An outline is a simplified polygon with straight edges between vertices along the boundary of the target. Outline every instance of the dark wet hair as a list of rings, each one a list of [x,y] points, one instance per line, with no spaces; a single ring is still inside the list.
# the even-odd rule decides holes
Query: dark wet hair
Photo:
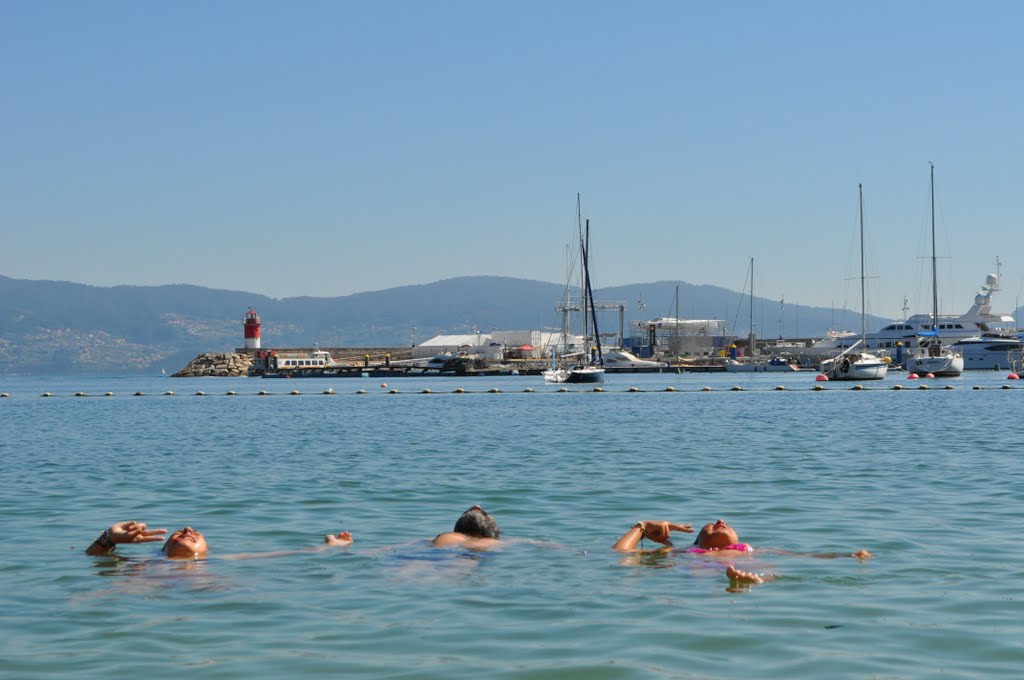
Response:
[[[454,531],[471,537],[500,539],[500,529],[492,516],[482,509],[478,504],[463,513],[455,524]]]

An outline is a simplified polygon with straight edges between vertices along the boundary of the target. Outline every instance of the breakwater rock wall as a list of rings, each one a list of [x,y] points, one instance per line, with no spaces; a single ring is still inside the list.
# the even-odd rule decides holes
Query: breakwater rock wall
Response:
[[[233,377],[246,376],[249,367],[252,363],[252,358],[249,354],[231,353],[208,353],[197,356],[187,366],[175,373],[171,377],[201,377],[205,376],[220,377]]]

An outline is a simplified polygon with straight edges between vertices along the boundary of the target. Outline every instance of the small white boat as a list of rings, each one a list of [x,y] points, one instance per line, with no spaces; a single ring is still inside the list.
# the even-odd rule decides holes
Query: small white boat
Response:
[[[579,355],[577,364],[570,367],[559,367],[557,354],[552,353],[552,367],[542,373],[545,381],[551,383],[598,383],[603,382],[605,374],[604,362],[597,322],[589,269],[589,219],[584,223],[582,218],[579,195],[577,195],[577,227],[579,231],[579,240],[582,269],[581,289],[582,293],[581,307],[583,322],[583,338],[587,351]],[[590,346],[591,329],[593,333],[594,343],[593,350],[589,350]],[[563,340],[568,333],[563,327]]]
[[[544,371],[543,375],[546,382],[555,383],[568,383],[572,384],[585,383],[600,383],[604,381],[605,369],[598,366],[585,365],[568,368],[563,368],[551,369]]]
[[[888,371],[888,362],[866,351],[853,352],[856,347],[865,343],[865,321],[866,317],[865,290],[863,195],[862,185],[859,185],[860,258],[861,306],[861,338],[837,356],[823,360],[820,365],[820,372],[830,380],[873,380],[884,379]]]
[[[743,362],[730,358],[725,361],[725,372],[796,372],[800,369],[782,357],[774,357],[767,361],[757,360],[747,362]]]
[[[919,334],[918,346],[905,359],[906,370],[911,373],[930,374],[936,377],[956,377],[961,375],[964,369],[964,358],[949,345],[944,345],[940,337],[937,279],[935,230],[934,165],[931,165],[931,229],[932,251],[931,259],[933,303],[932,325],[930,329]]]
[[[943,346],[940,340],[936,337],[923,340],[914,353],[906,359],[905,364],[907,372],[922,375],[930,374],[936,377],[956,377],[962,375],[964,368],[964,358],[950,346]]]
[[[847,352],[836,357],[821,361],[820,370],[829,380],[875,380],[884,379],[888,371],[888,363],[874,355],[866,352]]]
[[[638,358],[630,352],[623,349],[611,350],[604,354],[604,365],[609,371],[616,372],[659,372],[668,367],[666,363]]]

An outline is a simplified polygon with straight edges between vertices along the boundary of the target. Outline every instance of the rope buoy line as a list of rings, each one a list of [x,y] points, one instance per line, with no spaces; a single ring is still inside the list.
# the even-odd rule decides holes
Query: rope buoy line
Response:
[[[673,386],[645,389],[632,385],[622,389],[622,393],[683,393],[724,392],[796,392],[793,386],[787,387],[783,385],[750,387],[736,385],[715,389],[709,386],[693,387],[684,390]],[[951,384],[936,386],[925,384],[906,385],[898,383],[890,386],[876,385],[868,386],[858,383],[848,387],[836,385],[827,387],[820,383],[815,383],[807,389],[817,392],[863,391],[867,392],[900,391],[911,389],[926,391],[940,389],[944,391],[955,391],[959,387]],[[590,387],[581,385],[576,390],[562,385],[547,391],[527,386],[515,394],[590,393],[604,393],[610,391],[605,386]],[[503,394],[507,392],[497,387],[476,391],[457,387],[448,392],[438,392],[429,388],[422,389],[417,393],[425,395],[446,394]],[[1008,390],[1024,390],[1024,386],[1006,384],[987,386],[974,384],[969,389],[973,391]],[[260,390],[252,394],[256,396],[272,396],[276,394],[267,390]],[[70,396],[81,398],[90,396],[85,391],[75,391]],[[300,390],[294,389],[289,392],[279,392],[278,395],[301,395]],[[60,396],[48,391],[38,395],[44,398],[54,398]],[[319,393],[323,395],[340,394],[332,388],[328,388]],[[397,388],[389,388],[386,393],[392,395],[401,394]],[[239,396],[239,392],[229,389],[224,396]],[[364,395],[368,392],[360,387],[351,394]],[[0,398],[9,399],[13,396],[8,392],[0,392]],[[143,391],[136,391],[131,396],[140,397],[147,396]],[[175,396],[175,392],[168,390],[160,393],[164,396]],[[192,396],[208,396],[208,392],[196,391]],[[101,394],[106,397],[117,396],[111,390]]]

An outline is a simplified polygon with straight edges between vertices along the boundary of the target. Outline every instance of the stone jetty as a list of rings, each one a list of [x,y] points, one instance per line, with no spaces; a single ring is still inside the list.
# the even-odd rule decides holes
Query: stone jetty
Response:
[[[209,353],[199,355],[180,371],[174,373],[172,377],[201,377],[205,376],[220,377],[233,377],[246,376],[249,367],[252,363],[252,358],[249,354],[233,353]]]

